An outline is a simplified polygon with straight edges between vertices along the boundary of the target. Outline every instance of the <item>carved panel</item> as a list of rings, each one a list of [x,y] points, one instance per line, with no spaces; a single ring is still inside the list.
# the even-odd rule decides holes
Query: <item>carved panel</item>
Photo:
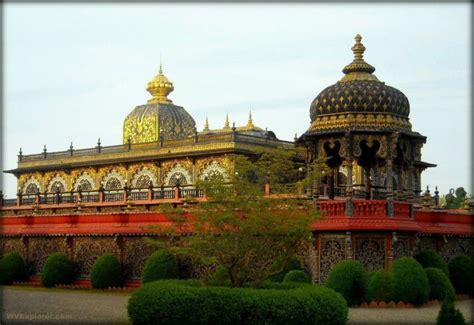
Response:
[[[229,180],[229,176],[228,172],[225,167],[221,165],[221,164],[214,160],[213,160],[202,169],[199,173],[199,177],[202,181],[207,179],[212,180],[216,180],[227,181]]]
[[[23,188],[23,193],[26,194],[36,194],[37,190],[42,191],[42,188],[40,182],[37,178],[32,176],[27,180],[25,182]]]
[[[155,186],[158,185],[157,179],[154,173],[145,167],[140,170],[136,172],[133,178],[131,183],[133,188],[148,188],[150,184],[151,181]]]
[[[472,245],[469,245],[469,241],[465,239],[455,238],[449,238],[446,244],[444,244],[442,249],[440,253],[443,257],[448,263],[457,256],[464,255],[473,256],[469,255],[472,251]]]
[[[143,272],[144,266],[149,256],[154,252],[156,248],[151,245],[147,244],[143,237],[138,238],[126,238],[124,241],[124,261],[123,259],[124,270],[126,278],[132,279],[136,279],[141,277]]]
[[[413,250],[413,254],[415,255],[420,252],[426,250],[430,249],[436,251],[436,242],[435,238],[429,237],[421,237],[416,240],[415,241]]]
[[[68,256],[68,246],[65,237],[40,237],[36,238],[30,238],[29,243],[29,259],[28,259],[31,264],[31,269],[34,274],[38,274],[42,272],[44,264],[47,258],[50,254],[60,252],[64,253]]]
[[[357,261],[361,262],[368,271],[372,271],[376,270],[383,269],[385,264],[385,243],[384,239],[374,239],[360,239],[356,240],[356,248],[355,257]]]
[[[113,237],[104,238],[94,237],[81,237],[74,240],[74,261],[77,266],[78,270],[78,274],[81,276],[88,276],[93,264],[97,258],[105,254],[113,254],[118,255],[118,247]]]
[[[392,244],[393,256],[394,260],[399,258],[402,257],[410,256],[409,247],[409,239],[407,238],[399,238],[397,241]]]
[[[24,245],[21,238],[17,237],[12,237],[14,238],[0,238],[0,249],[1,249],[0,253],[3,255],[14,252],[16,252],[22,256],[24,259]]]
[[[324,282],[326,279],[332,267],[340,261],[345,260],[345,242],[344,238],[321,238],[320,259],[320,282]]]

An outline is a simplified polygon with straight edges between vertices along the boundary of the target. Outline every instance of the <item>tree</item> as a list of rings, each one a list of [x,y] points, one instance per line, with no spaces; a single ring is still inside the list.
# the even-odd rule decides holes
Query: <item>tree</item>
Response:
[[[464,207],[464,203],[467,193],[463,187],[460,187],[455,190],[454,189],[450,189],[449,193],[444,196],[444,199],[445,203],[442,208],[452,209],[456,209]]]
[[[257,288],[264,281],[274,275],[282,272],[295,255],[301,254],[301,249],[310,246],[312,236],[310,227],[316,219],[317,214],[311,201],[301,197],[297,198],[285,196],[265,197],[263,191],[262,184],[268,180],[268,175],[275,175],[269,180],[276,180],[282,184],[297,173],[287,172],[297,168],[298,161],[289,159],[288,153],[276,149],[250,158],[240,155],[231,155],[234,168],[230,182],[226,183],[220,180],[210,180],[201,182],[197,185],[205,189],[209,201],[186,207],[169,208],[164,211],[171,220],[173,227],[162,227],[161,231],[169,234],[172,238],[181,237],[169,248],[179,253],[184,253],[211,265],[221,265],[228,270],[232,287],[242,287],[246,282]],[[179,236],[184,232],[191,232],[192,236]]]

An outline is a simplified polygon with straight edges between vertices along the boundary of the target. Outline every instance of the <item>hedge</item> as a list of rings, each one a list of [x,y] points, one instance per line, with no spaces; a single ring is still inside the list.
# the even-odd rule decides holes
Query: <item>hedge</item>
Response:
[[[370,302],[371,301],[382,301],[389,302],[393,300],[394,286],[393,276],[391,272],[383,271],[374,271],[369,277],[367,287],[366,300]]]
[[[469,257],[465,255],[462,255],[457,257],[450,261],[448,265],[449,269],[449,273],[450,279],[455,289],[456,293],[461,294],[469,294],[474,297],[474,261]]]
[[[437,318],[437,324],[440,325],[466,325],[466,322],[463,315],[462,314],[459,310],[455,308],[454,303],[453,301],[445,300],[442,305]]]
[[[165,250],[158,250],[149,257],[145,265],[143,274],[142,279],[143,283],[164,279],[174,279],[179,277],[179,273],[178,264],[176,256]]]
[[[219,265],[216,269],[207,283],[208,285],[215,286],[223,286],[230,287],[231,285],[230,275],[228,270],[225,266],[221,265]]]
[[[449,275],[448,266],[446,262],[444,260],[436,251],[432,250],[425,250],[415,255],[414,257],[423,267],[424,268],[434,267],[439,269],[443,271],[448,277]]]
[[[455,300],[455,292],[454,288],[449,279],[444,272],[437,268],[431,267],[425,269],[428,278],[430,289],[429,294],[429,298],[432,299],[443,300],[447,299],[451,301]]]
[[[105,289],[111,287],[118,287],[122,286],[123,282],[123,277],[122,268],[120,263],[115,255],[110,254],[106,254],[98,258],[95,262],[92,268],[91,273],[91,280],[93,288],[101,289]]]
[[[392,269],[394,284],[394,301],[402,301],[406,303],[411,303],[415,305],[420,305],[428,301],[430,288],[427,276],[423,268],[414,258],[408,257],[403,257],[393,262]]]
[[[309,285],[305,285],[299,288],[286,290],[276,290],[245,288],[205,287],[190,286],[165,280],[148,283],[133,293],[128,303],[128,313],[133,324],[235,324],[239,323],[258,324],[346,324],[348,309],[343,297],[328,288]]]
[[[24,281],[27,277],[27,270],[24,262],[22,257],[16,252],[12,252],[2,257],[0,261],[0,284],[6,285],[10,285],[15,281]]]
[[[41,281],[43,286],[48,287],[53,287],[58,284],[71,284],[73,280],[74,276],[74,270],[72,264],[64,253],[54,253],[49,255],[44,265],[43,270],[41,274]]]
[[[357,305],[363,302],[367,287],[368,273],[360,262],[351,260],[346,260],[338,263],[331,269],[325,284],[329,288],[341,293],[349,305]]]
[[[301,270],[291,270],[293,271],[289,271],[285,276],[283,280],[283,283],[293,282],[308,283],[312,283],[311,279],[307,273]]]

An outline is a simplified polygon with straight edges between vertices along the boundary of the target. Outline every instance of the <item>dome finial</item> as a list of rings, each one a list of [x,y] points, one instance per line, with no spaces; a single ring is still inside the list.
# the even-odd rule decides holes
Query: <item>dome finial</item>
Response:
[[[224,128],[230,128],[229,117],[228,113],[227,112],[226,116]]]
[[[375,70],[375,68],[369,64],[363,59],[363,55],[366,49],[364,45],[361,43],[362,37],[359,33],[354,36],[355,42],[351,49],[354,54],[354,60],[348,65],[343,68],[343,73],[347,75],[340,80],[341,82],[357,80],[367,80],[378,81],[377,77],[372,74]]]
[[[252,117],[252,113],[250,109],[249,113],[247,125],[247,127],[253,128],[254,126]]]
[[[160,62],[159,73],[148,84],[147,91],[154,97],[147,101],[149,104],[162,103],[170,103],[173,102],[166,97],[174,90],[173,83],[169,81],[167,77],[163,73],[162,65],[161,60],[161,54],[160,57]]]
[[[204,127],[203,131],[209,131],[209,126],[208,117],[206,116]]]

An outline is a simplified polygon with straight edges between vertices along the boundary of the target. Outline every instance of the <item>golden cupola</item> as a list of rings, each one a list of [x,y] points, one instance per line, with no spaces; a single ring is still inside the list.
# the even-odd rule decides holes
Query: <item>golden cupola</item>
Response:
[[[361,42],[362,38],[358,33],[355,37],[355,43],[352,49],[354,56],[353,61],[342,70],[345,75],[336,83],[322,90],[311,104],[310,111],[311,124],[310,131],[337,129],[349,127],[356,128],[398,128],[410,130],[411,126],[409,119],[410,106],[407,97],[400,91],[381,82],[374,74],[375,68],[364,60],[363,55],[366,49]]]
[[[159,73],[149,82],[146,90],[154,97],[148,100],[148,103],[152,104],[157,103],[170,103],[173,102],[166,97],[174,90],[173,83],[169,81],[167,77],[163,74],[162,65],[160,65]]]
[[[153,96],[148,100],[147,104],[136,106],[124,121],[123,130],[123,143],[139,143],[156,142],[162,140],[166,140],[183,138],[191,136],[195,134],[196,130],[195,122],[193,118],[183,107],[175,105],[167,97],[174,89],[173,83],[163,74],[163,70],[160,63],[159,73],[148,83],[146,90]]]

